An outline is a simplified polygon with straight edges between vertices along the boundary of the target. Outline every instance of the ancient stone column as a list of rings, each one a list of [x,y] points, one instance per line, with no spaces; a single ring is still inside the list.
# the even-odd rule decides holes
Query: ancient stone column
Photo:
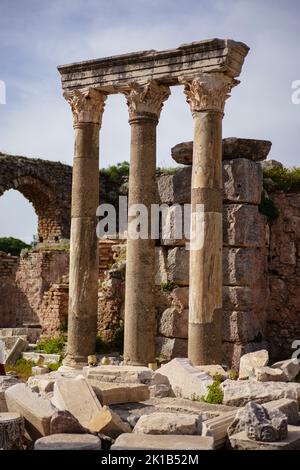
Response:
[[[223,197],[222,192],[222,120],[225,101],[231,88],[237,82],[223,74],[224,73],[204,73],[190,80],[182,79],[194,121],[194,134],[191,196],[191,233],[189,283],[189,318],[188,357],[194,365],[220,363],[222,359],[222,250],[223,243],[222,212]]]
[[[75,145],[72,186],[71,229],[70,253],[69,290],[68,341],[67,355],[63,364],[76,367],[86,363],[88,355],[92,355],[95,351],[97,319],[98,287],[98,240],[96,234],[96,210],[99,204],[99,134],[106,95],[98,90],[91,88],[84,91],[76,90],[72,92],[67,92],[63,95],[72,107],[75,136]]]
[[[129,221],[127,244],[126,280],[125,303],[125,321],[124,360],[127,364],[138,365],[147,365],[155,360],[155,317],[154,298],[155,276],[155,240],[151,240],[151,226],[150,222],[151,210],[151,204],[155,203],[156,187],[156,129],[163,103],[168,97],[170,93],[169,87],[158,84],[153,80],[142,86],[134,83],[130,90],[125,92],[129,109],[129,122],[131,126],[131,153],[129,183]],[[130,215],[130,209],[133,204],[143,204],[147,210],[148,217],[147,239],[137,238],[130,235],[130,225],[135,217]]]

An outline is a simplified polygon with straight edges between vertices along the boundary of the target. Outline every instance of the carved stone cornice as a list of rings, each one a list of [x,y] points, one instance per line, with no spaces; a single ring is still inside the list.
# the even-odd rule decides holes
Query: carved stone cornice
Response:
[[[65,92],[63,96],[67,100],[71,107],[73,115],[73,121],[75,125],[82,123],[93,123],[97,124],[101,127],[102,117],[103,113],[107,96],[106,94],[94,88],[90,88],[86,90],[76,90],[69,92]]]
[[[130,120],[139,117],[147,115],[154,115],[158,119],[159,119],[163,104],[170,94],[170,88],[165,85],[159,84],[154,80],[150,80],[144,86],[136,83],[132,83],[129,90],[125,90],[124,92],[129,110],[129,116]]]
[[[225,100],[229,98],[231,89],[239,83],[239,81],[228,76],[220,72],[213,72],[211,73],[202,73],[193,78],[184,77],[180,78],[180,83],[184,84],[184,93],[185,93],[192,112],[212,110],[224,113]]]

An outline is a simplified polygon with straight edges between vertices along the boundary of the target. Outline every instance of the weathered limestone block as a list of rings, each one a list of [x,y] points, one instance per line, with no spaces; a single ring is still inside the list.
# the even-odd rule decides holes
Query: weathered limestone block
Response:
[[[114,366],[108,365],[106,366],[88,367],[84,367],[83,372],[87,379],[96,380],[100,382],[130,383],[136,384],[139,383],[145,384],[149,384],[153,375],[153,371],[147,367],[141,366]]]
[[[185,209],[184,205],[177,204],[173,204],[169,206],[165,205],[165,207],[161,204],[160,213],[161,223],[160,240],[160,244],[167,247],[178,246],[184,246],[189,243],[190,233],[190,213],[189,209]]]
[[[218,449],[223,447],[227,440],[227,430],[230,425],[233,421],[236,415],[236,410],[224,413],[219,416],[214,417],[203,422],[202,427],[202,436],[209,436],[213,438],[213,442],[214,449]]]
[[[171,155],[173,159],[176,163],[186,165],[192,165],[193,153],[193,141],[189,141],[187,142],[183,142],[178,144],[171,148]]]
[[[50,421],[55,411],[55,409],[47,398],[42,398],[36,393],[32,392],[30,388],[24,384],[20,383],[12,386],[5,391],[5,395],[8,411],[13,412],[20,413],[20,415],[24,417],[26,429],[33,440],[41,436],[45,436],[50,434]]]
[[[180,307],[181,311],[182,310],[189,307],[189,288],[187,287],[175,287],[177,288],[173,289],[170,295],[172,300],[172,305]]]
[[[141,416],[134,428],[133,432],[137,434],[163,434],[170,435],[174,434],[179,435],[197,435],[201,434],[202,424],[201,416],[197,415],[178,413],[178,414],[163,412],[155,412],[149,415]]]
[[[288,426],[288,434],[286,439],[278,442],[261,442],[252,440],[248,438],[245,431],[240,432],[230,436],[230,443],[231,447],[235,450],[300,450],[300,431],[298,426]]]
[[[286,360],[277,362],[271,366],[273,367],[272,368],[280,369],[284,372],[287,377],[288,382],[289,381],[293,381],[300,371],[300,366],[296,359],[288,359]]]
[[[270,151],[272,144],[270,141],[264,140],[231,137],[223,139],[223,159],[245,158],[256,161],[261,161],[266,159]]]
[[[252,286],[257,283],[258,279],[262,276],[267,274],[267,255],[264,249],[258,248],[242,248],[224,247],[223,252],[223,285],[242,286]]]
[[[168,280],[172,281],[178,285],[183,286],[189,284],[189,253],[185,247],[176,247],[168,250],[167,261],[167,266]]]
[[[228,374],[227,373],[221,365],[216,364],[213,364],[209,365],[205,365],[195,366],[197,369],[201,371],[206,373],[212,377],[213,377],[217,374],[221,376],[224,380],[228,378]]]
[[[34,361],[32,362],[38,363],[39,361],[43,361],[43,365],[51,364],[60,362],[61,358],[62,357],[58,354],[50,354],[35,352],[22,352],[22,357],[27,360]]]
[[[167,267],[167,249],[166,249],[162,247],[155,247],[155,285],[159,286],[163,283],[167,282],[168,278]]]
[[[242,356],[240,360],[239,379],[246,379],[254,375],[254,371],[256,368],[263,367],[267,365],[269,360],[269,354],[267,350],[262,350],[250,353],[249,353]]]
[[[281,370],[282,369],[265,366],[266,367],[259,367],[254,369],[254,374],[257,381],[262,382],[266,382],[270,381],[275,382],[287,382],[288,380],[286,374]]]
[[[41,375],[49,373],[51,371],[47,368],[49,367],[43,366],[36,366],[32,367],[32,374],[35,375]]]
[[[213,450],[213,437],[194,436],[162,435],[157,436],[157,435],[146,434],[137,436],[137,435],[133,433],[131,434],[123,434],[116,439],[115,443],[111,448],[111,450],[186,450]]]
[[[156,356],[161,357],[167,360],[170,360],[177,357],[183,358],[187,356],[188,347],[188,343],[187,339],[177,338],[171,338],[159,336],[155,338],[156,348]]]
[[[96,436],[89,434],[64,434],[53,434],[49,436],[38,439],[35,443],[34,448],[36,450],[97,450],[101,450],[101,440]]]
[[[226,364],[236,371],[240,370],[239,369],[241,356],[250,352],[254,352],[269,347],[268,343],[264,340],[260,340],[257,336],[257,338],[253,338],[253,342],[243,343],[224,342],[222,346],[224,362]]]
[[[170,175],[168,174],[164,174],[158,177],[157,180],[159,203],[162,204],[186,204],[190,203],[191,193],[191,168],[183,168],[178,170],[175,174]]]
[[[223,286],[223,306],[224,310],[240,310],[242,311],[251,310],[255,308],[261,304],[260,298],[264,292],[263,286],[256,286],[252,288],[247,286]]]
[[[263,173],[260,165],[248,159],[242,158],[232,160],[223,162],[224,200],[232,202],[248,203],[255,204],[260,204],[263,187]]]
[[[225,204],[223,207],[223,240],[225,245],[240,247],[250,247],[248,248],[263,247],[266,245],[266,218],[258,212],[258,207],[254,205],[240,204]]]
[[[165,384],[154,384],[150,386],[149,385],[150,397],[151,398],[162,398],[170,396],[171,388],[169,385]]]
[[[104,406],[101,411],[100,411],[94,415],[89,424],[89,429],[93,432],[101,433],[115,439],[118,436],[123,433],[131,433],[131,428],[129,424],[124,422],[119,416],[108,407]]]
[[[66,379],[57,380],[54,385],[54,394],[51,402],[60,410],[64,410],[68,411],[77,418],[81,425],[87,428],[92,418],[102,409],[101,405],[88,381],[83,376],[79,376],[75,379]]]
[[[0,414],[0,450],[24,450],[22,445],[23,441],[23,436],[25,431],[24,426],[24,420],[22,416],[18,413],[11,413],[5,412]]]
[[[191,399],[207,395],[207,386],[212,383],[212,378],[207,374],[192,366],[191,362],[185,358],[176,358],[171,361],[160,368],[155,374],[159,379],[162,375],[165,379],[167,378],[176,397],[179,397]]]
[[[250,311],[223,311],[223,341],[226,341],[240,343],[246,343],[254,340],[264,329],[264,323],[265,315],[262,314],[262,312]]]
[[[8,412],[5,397],[5,391],[10,387],[16,384],[20,383],[20,382],[16,377],[10,376],[0,376],[0,412]]]
[[[262,169],[279,168],[283,168],[283,164],[280,162],[273,159],[269,159],[271,160],[268,160],[260,162]]]
[[[26,350],[27,346],[28,346],[28,342],[20,337],[19,336],[14,345],[9,352],[6,358],[5,364],[10,365],[14,365],[21,355],[24,350]]]
[[[189,400],[190,399],[177,398],[169,396],[171,397],[156,398],[152,398],[146,402],[118,405],[113,405],[112,408],[123,420],[128,422],[133,428],[140,417],[154,412],[183,413],[201,415],[203,421],[213,418],[225,413],[232,411],[236,412],[238,408],[230,406],[209,404],[204,402]]]
[[[269,411],[263,406],[254,402],[248,402],[246,406],[238,411],[234,420],[228,428],[228,435],[230,436],[239,432],[245,431],[248,438],[255,441],[272,442],[281,441],[287,438],[288,421],[286,415],[282,413],[279,409],[272,409]]]
[[[61,434],[65,433],[74,434],[85,434],[88,430],[82,426],[77,419],[70,412],[66,411],[57,410],[53,415],[50,422],[50,434]]]
[[[255,161],[261,161],[267,158],[272,144],[270,141],[253,139],[248,139],[232,137],[222,139],[222,152],[223,160],[242,159],[247,159]],[[172,158],[179,164],[191,165],[193,156],[193,140],[188,142],[183,142],[178,144],[171,149]]]
[[[223,402],[225,405],[238,406],[242,406],[251,401],[254,401],[258,403],[262,403],[283,398],[287,398],[297,400],[300,398],[300,383],[268,382],[258,382],[250,380],[244,380],[238,381],[226,380],[221,385],[224,395]]]
[[[159,325],[159,333],[164,336],[169,337],[177,338],[181,338],[188,339],[188,308],[181,311],[174,307],[170,307],[164,311],[161,317]]]
[[[293,425],[298,425],[300,420],[299,410],[299,406],[297,401],[291,399],[283,398],[281,399],[272,401],[264,403],[264,407],[269,411],[277,410],[281,411],[284,415],[286,415],[288,420],[288,424]]]
[[[148,385],[138,383],[136,384],[128,383],[128,384],[105,382],[100,382],[97,380],[92,379],[88,379],[88,381],[91,386],[96,394],[102,405],[107,405],[125,403],[138,402],[148,400],[150,397],[150,393]]]

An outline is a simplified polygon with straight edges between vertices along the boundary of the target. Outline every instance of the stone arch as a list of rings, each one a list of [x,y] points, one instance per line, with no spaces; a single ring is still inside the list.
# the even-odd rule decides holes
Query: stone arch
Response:
[[[70,207],[71,185],[72,171],[71,167],[59,163],[21,157],[17,157],[0,154],[0,196],[5,192],[11,189],[19,191],[25,198],[31,202],[38,217],[38,236],[40,242],[55,243],[69,238],[70,224]]]

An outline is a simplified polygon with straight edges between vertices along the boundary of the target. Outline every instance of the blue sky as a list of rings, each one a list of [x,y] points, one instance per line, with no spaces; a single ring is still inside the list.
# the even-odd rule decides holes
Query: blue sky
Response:
[[[299,135],[300,121],[300,105],[291,104],[291,81],[300,79],[299,46],[299,33],[300,3],[296,0],[279,1],[235,0],[126,0],[0,0],[0,80],[5,81],[7,89],[7,105],[0,105],[0,151],[72,163],[73,139],[71,111],[61,95],[60,77],[55,67],[59,64],[139,50],[173,48],[183,43],[216,37],[233,39],[245,42],[250,48],[240,79],[242,83],[232,91],[232,96],[226,104],[223,135],[230,136],[269,139],[274,143],[269,157],[277,159],[289,166],[299,165],[300,143]],[[158,129],[158,165],[171,166],[170,148],[179,142],[192,139],[193,128],[191,115],[180,87],[173,87],[171,96],[164,106]],[[129,159],[130,132],[126,105],[122,95],[108,97],[101,133],[101,167]],[[36,229],[36,221],[31,207],[17,192],[10,191],[0,199],[0,236],[11,234],[30,240]]]

